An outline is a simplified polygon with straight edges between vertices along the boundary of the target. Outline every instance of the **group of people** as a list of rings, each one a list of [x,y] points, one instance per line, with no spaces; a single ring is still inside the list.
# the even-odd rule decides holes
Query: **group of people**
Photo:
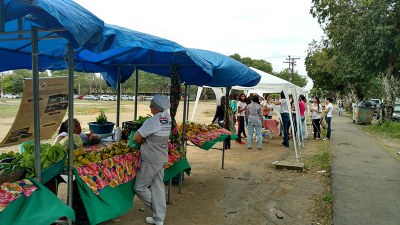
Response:
[[[289,95],[289,100],[288,102],[282,90],[279,100],[274,100],[271,95],[266,96],[265,101],[263,97],[256,94],[250,94],[247,98],[244,93],[239,94],[238,100],[235,95],[231,95],[228,109],[233,111],[227,115],[233,114],[232,117],[235,118],[231,123],[235,124],[237,121],[237,134],[238,138],[234,141],[239,144],[246,144],[242,139],[247,137],[245,128],[247,127],[249,136],[252,137],[255,131],[257,138],[257,149],[262,150],[262,134],[263,120],[272,119],[272,113],[275,108],[280,117],[281,121],[280,130],[280,135],[283,135],[282,146],[288,148],[290,137],[298,133],[301,141],[305,136],[305,113],[307,109],[307,101],[304,95],[300,95],[298,103],[299,115],[296,112],[295,102],[292,95]],[[321,139],[321,120],[326,120],[327,128],[327,133],[324,140],[329,140],[331,137],[331,125],[333,106],[333,98],[326,98],[325,107],[323,108],[318,97],[315,97],[309,108],[312,114],[312,120],[314,139]],[[225,104],[225,95],[221,99],[221,105],[217,107],[217,110],[213,119],[213,123],[217,120],[219,125],[224,126]],[[252,149],[252,138],[247,138],[247,144],[248,149]],[[299,117],[300,125],[300,129],[297,133],[297,115]],[[230,149],[230,142],[225,146]],[[230,131],[235,132],[235,125],[232,130]],[[290,129],[292,124],[294,129]],[[289,113],[290,106],[291,116]],[[290,122],[290,116],[292,123]]]

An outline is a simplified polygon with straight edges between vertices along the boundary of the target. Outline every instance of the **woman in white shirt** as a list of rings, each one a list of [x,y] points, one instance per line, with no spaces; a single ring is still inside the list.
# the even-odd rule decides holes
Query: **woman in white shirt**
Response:
[[[326,138],[323,139],[325,140],[329,140],[331,136],[331,122],[332,118],[333,106],[332,104],[333,100],[332,98],[328,98],[325,100],[326,108],[325,106],[326,119],[327,125],[328,125]]]
[[[281,99],[278,101],[276,101],[272,104],[279,105],[280,105],[280,111],[282,120],[283,128],[283,134],[284,136],[282,144],[284,147],[289,148],[289,129],[290,123],[288,103],[282,90],[281,92]]]
[[[243,93],[239,95],[239,100],[237,105],[238,109],[238,120],[237,118],[238,124],[238,134],[237,132],[238,139],[236,139],[236,143],[242,144],[246,144],[245,143],[241,141],[241,135],[243,132],[244,137],[247,137],[245,131],[245,114],[247,105],[246,102],[246,95]]]
[[[319,97],[314,97],[314,101],[312,105],[311,104],[312,118],[312,122],[314,130],[314,139],[320,139],[321,130],[320,123],[322,111],[322,107],[320,103]]]

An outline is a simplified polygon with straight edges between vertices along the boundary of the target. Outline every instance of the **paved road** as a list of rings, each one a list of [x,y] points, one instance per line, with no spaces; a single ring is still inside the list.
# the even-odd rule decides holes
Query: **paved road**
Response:
[[[353,124],[351,120],[346,117],[340,117],[336,114],[334,117],[332,124],[333,131],[330,143],[332,154],[331,171],[333,198],[333,220],[335,225],[400,225],[400,163],[391,156],[383,149],[366,135],[361,129],[361,125]]]

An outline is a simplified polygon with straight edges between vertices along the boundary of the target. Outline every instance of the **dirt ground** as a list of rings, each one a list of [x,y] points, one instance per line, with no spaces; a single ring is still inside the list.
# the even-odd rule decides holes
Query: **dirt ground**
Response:
[[[229,225],[238,224],[264,225],[269,224],[322,224],[316,213],[315,199],[326,189],[326,183],[321,175],[314,171],[299,172],[280,170],[276,170],[271,163],[278,160],[296,161],[292,142],[290,150],[280,146],[281,138],[276,135],[272,138],[265,138],[269,143],[263,143],[263,150],[257,150],[255,142],[252,150],[248,150],[246,145],[240,145],[233,142],[231,149],[226,151],[225,158],[225,169],[221,169],[222,150],[212,149],[207,152],[196,147],[189,147],[187,151],[187,157],[191,167],[191,177],[185,176],[182,193],[178,195],[178,186],[172,186],[172,204],[167,206],[167,215],[165,224],[184,225],[194,224],[192,225],[205,224],[214,225],[225,224]],[[151,210],[140,211],[145,206],[135,197],[134,207],[122,216],[103,223],[108,225],[131,224],[146,224],[144,220],[146,216],[151,216]],[[215,108],[215,102],[199,103],[194,121],[209,124],[214,116]],[[303,159],[316,153],[322,141],[308,140],[300,153]],[[0,118],[0,138],[3,138],[13,122],[13,118]],[[121,114],[121,121],[133,120],[132,104],[122,104],[122,108],[128,109]],[[94,120],[96,113],[91,115],[75,115],[87,131],[87,122]],[[139,104],[138,115],[145,115],[149,113],[148,102]],[[60,198],[65,199],[65,184],[60,189]],[[107,113],[109,120],[114,121],[116,113]],[[17,147],[0,148],[0,152],[17,149]],[[177,116],[178,122],[182,117],[182,109]],[[76,102],[76,108],[81,104],[93,104],[89,103]],[[220,142],[213,147],[222,147]],[[193,104],[191,101],[190,112],[192,112]],[[99,102],[98,104],[108,104]]]

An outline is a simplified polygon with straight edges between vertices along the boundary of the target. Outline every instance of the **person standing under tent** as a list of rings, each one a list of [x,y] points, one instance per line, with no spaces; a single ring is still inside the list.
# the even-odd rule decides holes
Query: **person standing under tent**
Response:
[[[248,133],[250,138],[247,139],[247,143],[248,149],[252,149],[252,140],[254,129],[256,130],[257,139],[258,145],[258,150],[262,150],[262,135],[261,130],[263,118],[261,105],[259,103],[259,98],[257,95],[253,95],[252,99],[252,103],[248,105],[246,109],[246,113],[248,116]]]
[[[136,194],[143,203],[151,209],[153,213],[153,217],[146,217],[146,222],[150,224],[162,225],[164,222],[166,214],[166,210],[165,189],[163,181],[164,175],[164,166],[168,161],[168,142],[171,129],[171,118],[168,110],[170,107],[170,102],[167,97],[156,94],[152,99],[150,105],[150,110],[153,117],[147,119],[141,127],[135,134],[133,138],[134,141],[141,144],[140,150],[141,152],[139,160],[139,164],[140,168],[137,172],[136,180],[133,188]]]
[[[270,95],[266,97],[266,100],[263,106],[263,115],[265,119],[272,119],[273,106],[272,103],[272,96]]]
[[[306,100],[305,96],[301,94],[299,97],[299,104],[300,122],[300,140],[304,140],[303,139],[305,136],[305,118],[306,104]]]
[[[238,134],[237,132],[238,139],[234,140],[237,141],[235,142],[241,144],[245,144],[241,139],[241,135],[243,132],[244,137],[247,137],[245,131],[245,113],[247,105],[246,102],[246,95],[243,93],[239,95],[238,110],[238,115],[237,119],[238,123]]]
[[[237,107],[237,95],[235,94],[231,94],[230,96],[230,100],[229,105],[230,103],[230,108],[231,108],[233,112],[234,124],[236,123],[236,115],[238,110]]]
[[[325,140],[330,140],[331,136],[331,123],[332,119],[333,105],[332,106],[333,99],[331,98],[327,98],[325,101],[326,105],[325,110],[326,116],[326,120],[328,127],[327,126],[327,131],[326,138],[323,139]]]
[[[343,100],[341,99],[339,99],[338,106],[339,116],[343,116]]]
[[[283,139],[282,146],[289,148],[289,128],[290,124],[289,111],[289,105],[287,100],[286,99],[283,91],[281,91],[281,98],[279,101],[275,101],[274,104],[276,105],[280,105],[280,111],[282,120],[283,128]]]
[[[314,139],[320,139],[321,129],[320,123],[321,121],[322,107],[320,103],[319,97],[315,96],[317,97],[314,97],[314,101],[311,108],[312,114],[312,121],[314,133]]]
[[[252,100],[252,96],[255,94],[251,93],[250,94],[246,99],[246,105],[247,105],[251,104]],[[245,112],[245,123],[247,129],[248,127],[248,116]]]
[[[292,133],[292,136],[295,136],[297,135],[297,118],[296,120],[297,114],[295,108],[295,104],[294,99],[292,95],[289,95],[290,105],[291,109],[292,119],[293,125],[292,123],[294,130],[294,135]],[[289,129],[290,131],[292,130],[290,129]]]
[[[211,124],[213,124],[217,118],[217,122],[220,127],[224,128],[225,126],[224,122],[225,110],[226,104],[226,100],[225,96],[222,96],[221,99],[220,103],[222,103],[218,106],[217,107],[216,112]],[[230,143],[230,138],[229,140],[228,138],[224,140],[224,147],[225,149],[229,149],[231,148]]]

